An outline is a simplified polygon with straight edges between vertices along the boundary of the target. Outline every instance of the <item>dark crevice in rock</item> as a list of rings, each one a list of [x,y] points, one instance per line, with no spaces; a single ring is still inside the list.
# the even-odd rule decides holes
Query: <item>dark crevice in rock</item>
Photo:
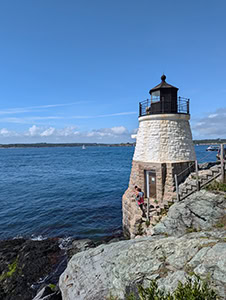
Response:
[[[196,213],[194,212],[189,208],[188,208],[190,212],[198,218],[202,219],[203,221],[207,221],[206,218],[202,217]]]

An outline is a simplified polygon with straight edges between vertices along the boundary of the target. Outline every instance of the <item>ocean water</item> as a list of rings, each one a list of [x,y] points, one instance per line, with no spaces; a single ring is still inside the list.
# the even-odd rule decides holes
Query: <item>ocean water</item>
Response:
[[[120,232],[122,219],[121,206],[121,198],[128,185],[134,147],[88,147],[84,150],[79,147],[65,147],[60,148],[18,148],[0,149],[0,239],[19,237],[35,238],[56,237],[93,238],[101,238]],[[197,159],[201,162],[216,160],[216,152],[205,152],[207,146],[196,146]]]

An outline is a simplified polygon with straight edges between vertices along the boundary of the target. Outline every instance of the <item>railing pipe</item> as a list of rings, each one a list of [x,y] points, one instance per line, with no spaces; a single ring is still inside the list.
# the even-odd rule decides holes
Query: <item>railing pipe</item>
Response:
[[[174,97],[173,99],[166,100],[165,97],[159,97],[157,98],[148,99],[139,103],[139,116],[144,116],[150,114],[175,113],[175,101]],[[185,114],[189,114],[189,99],[183,98],[179,96],[177,99],[176,104],[177,105],[176,112],[179,113]]]
[[[150,197],[148,197],[147,200],[147,213],[146,218],[148,222],[150,220],[149,216],[150,206],[149,208],[150,204]]]
[[[223,184],[225,180],[225,176],[224,163],[224,144],[221,144],[220,156],[221,164],[221,181]]]
[[[196,159],[195,163],[196,175],[196,186],[198,192],[200,190],[200,186],[198,172],[198,162]]]
[[[175,174],[175,182],[176,188],[177,202],[181,201],[180,200],[179,190],[178,181],[177,174]]]
[[[140,101],[139,106],[139,117],[143,116],[142,115],[142,105]]]

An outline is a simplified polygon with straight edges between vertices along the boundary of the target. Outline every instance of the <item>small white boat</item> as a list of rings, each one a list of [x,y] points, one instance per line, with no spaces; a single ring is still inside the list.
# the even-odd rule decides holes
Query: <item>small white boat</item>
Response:
[[[84,151],[86,149],[85,145],[83,145],[82,148]]]
[[[218,151],[219,150],[219,146],[217,145],[209,145],[211,146],[207,147],[206,151]]]

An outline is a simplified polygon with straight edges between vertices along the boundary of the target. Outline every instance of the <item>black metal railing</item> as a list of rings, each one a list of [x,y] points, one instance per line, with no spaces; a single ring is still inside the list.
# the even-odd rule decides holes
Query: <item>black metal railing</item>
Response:
[[[153,99],[148,99],[139,103],[139,117],[154,114],[189,114],[189,103],[190,99],[185,98],[181,97],[175,98],[171,98],[170,100],[166,100],[162,97],[160,101],[160,97],[156,97]]]

